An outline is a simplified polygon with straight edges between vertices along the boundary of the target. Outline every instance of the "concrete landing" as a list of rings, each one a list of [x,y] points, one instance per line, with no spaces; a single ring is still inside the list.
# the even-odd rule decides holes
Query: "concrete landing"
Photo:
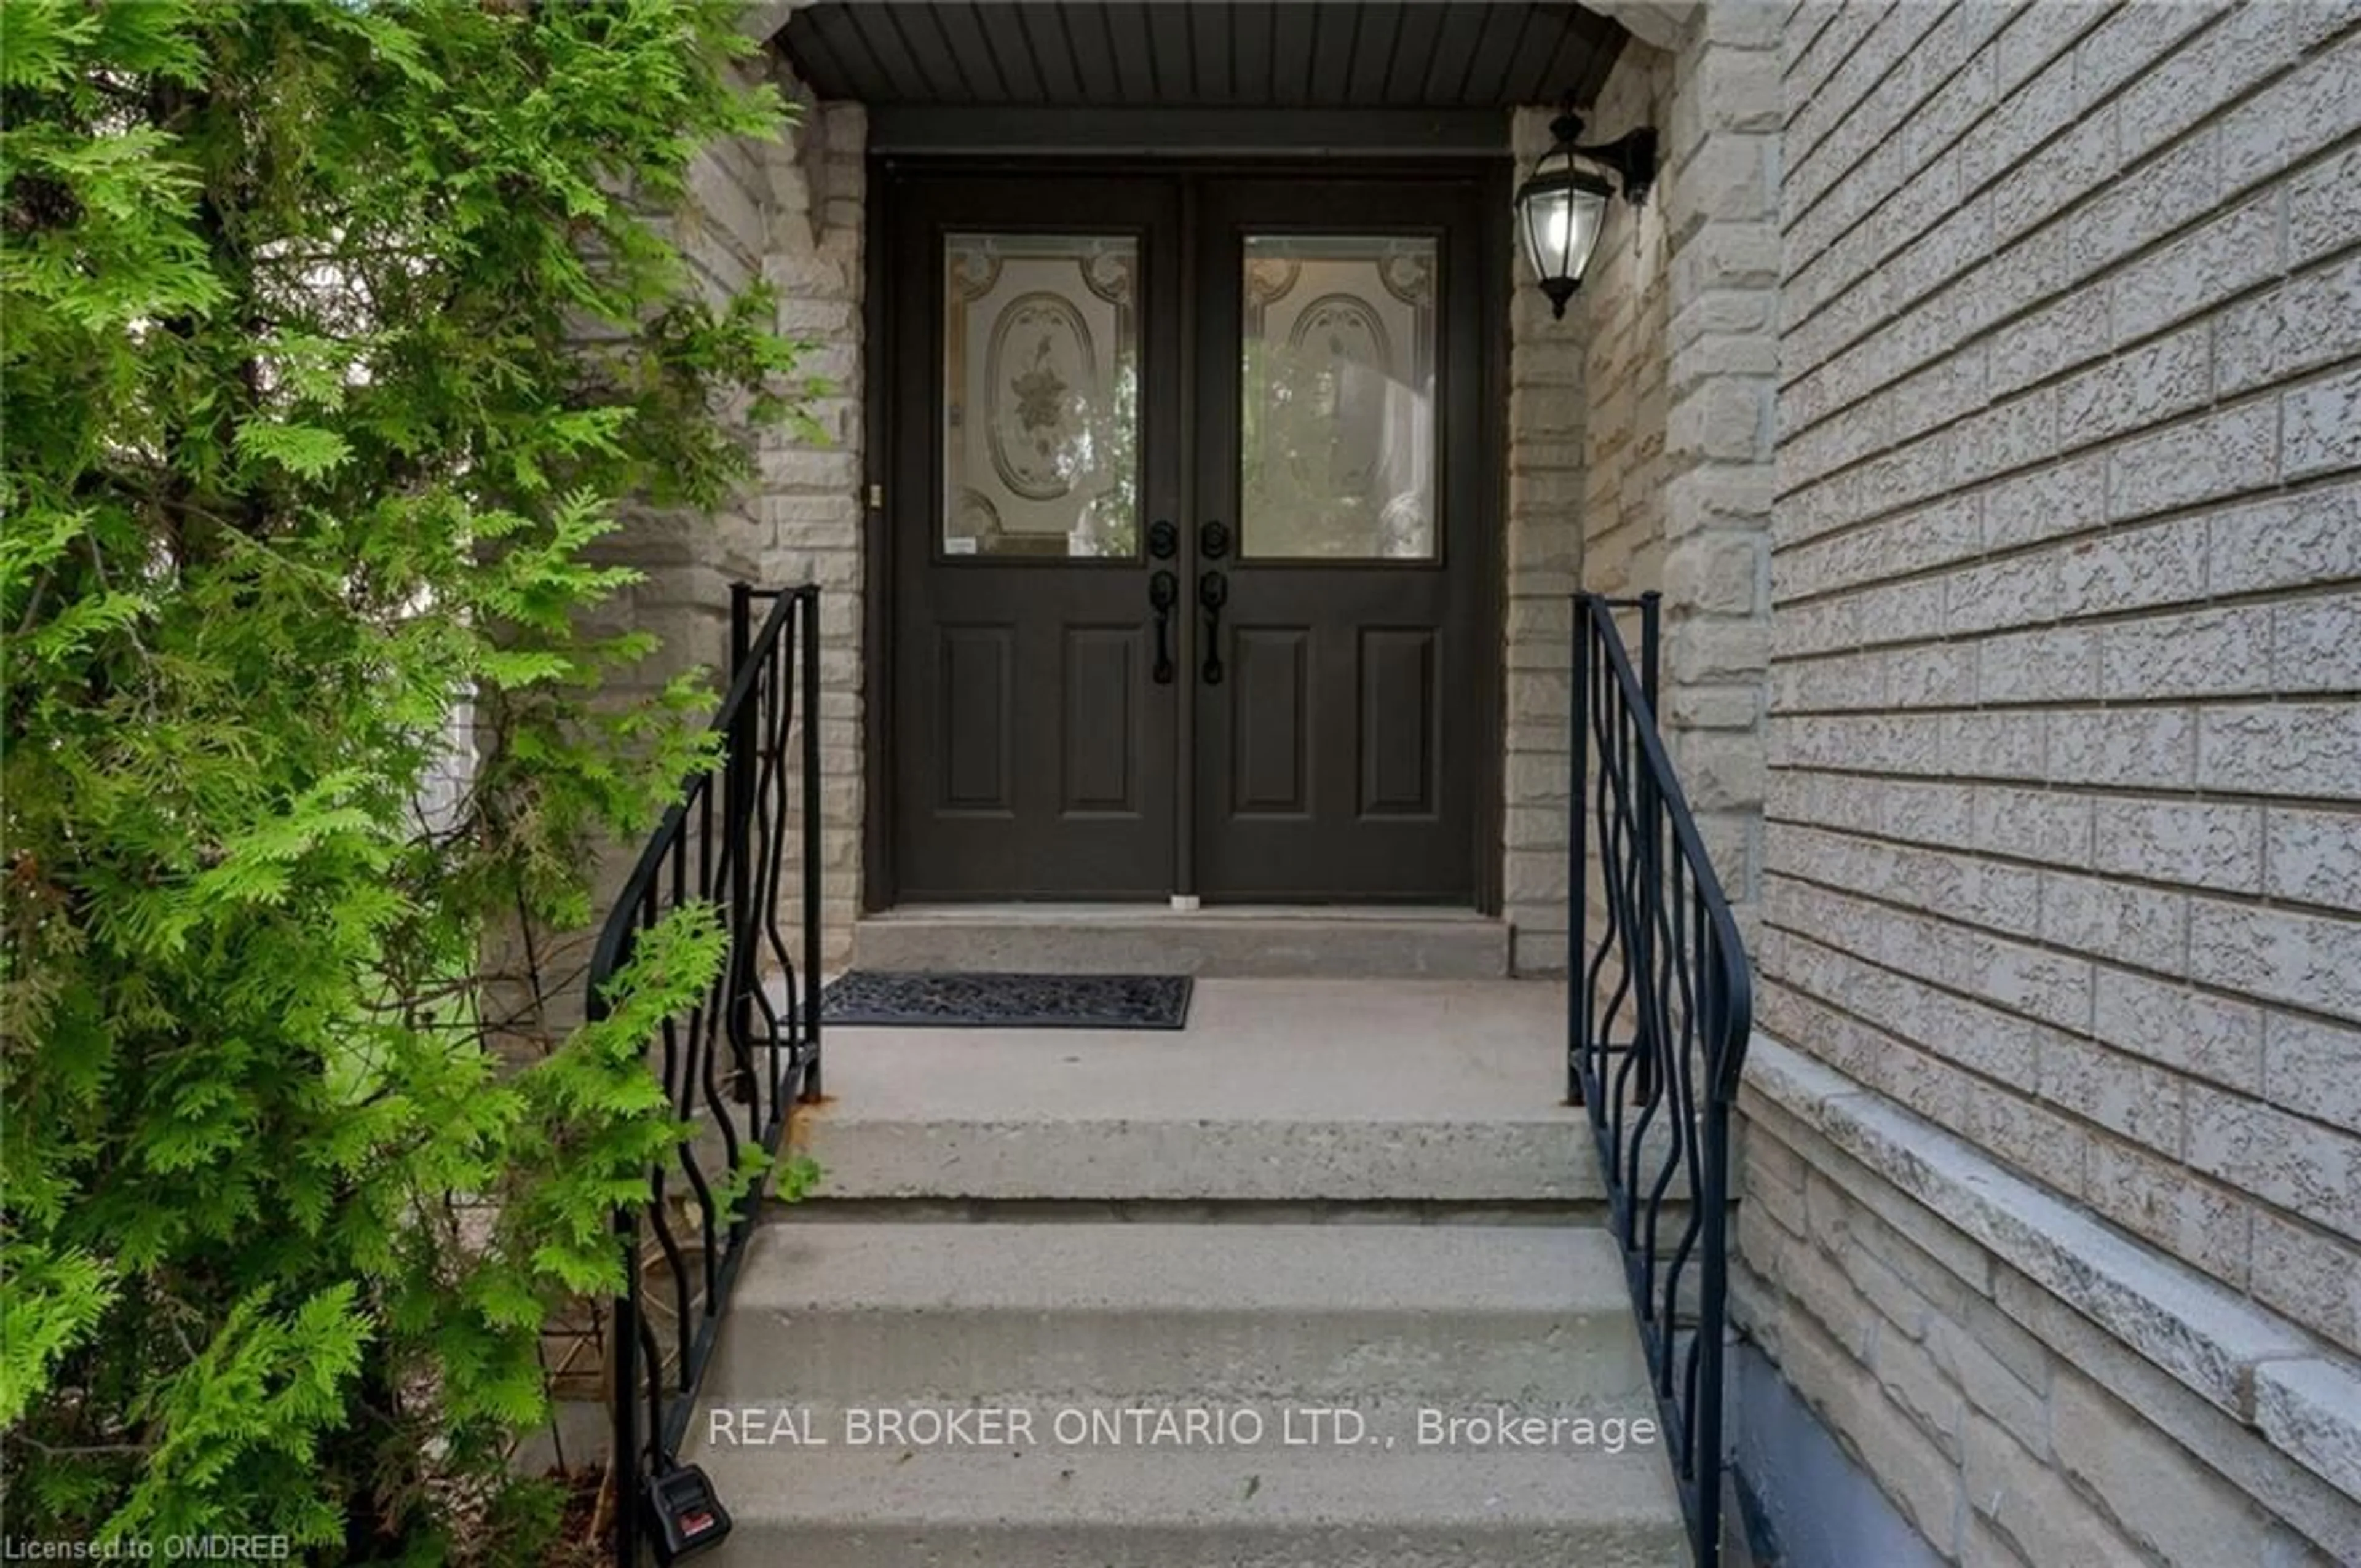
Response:
[[[798,1115],[794,1135],[824,1167],[823,1201],[1261,1203],[1571,1204],[1601,1195],[1582,1112],[1563,1105],[1563,984],[1532,981],[1210,980],[1198,982],[1187,1029],[1177,1032],[834,1028],[826,1040],[829,1104]]]
[[[995,905],[907,906],[859,919],[853,928],[855,966],[873,969],[1041,972],[1136,972],[1232,978],[1499,979],[1509,973],[1510,931],[1506,922],[1466,911],[1384,908],[1234,906],[1183,912],[1150,905]]]

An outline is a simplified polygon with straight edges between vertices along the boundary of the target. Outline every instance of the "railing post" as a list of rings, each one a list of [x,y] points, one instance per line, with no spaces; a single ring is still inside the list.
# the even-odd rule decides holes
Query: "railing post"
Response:
[[[1659,1058],[1669,1047],[1656,993],[1654,912],[1664,899],[1664,826],[1660,791],[1650,769],[1639,768],[1635,783],[1636,829],[1642,846],[1640,873],[1643,888],[1640,977],[1634,988],[1642,1050],[1637,1083],[1640,1102],[1644,1105],[1654,1102],[1664,1075],[1672,1071],[1672,1064]],[[1648,711],[1640,719],[1643,725],[1662,737],[1660,669],[1661,592],[1651,590],[1640,595],[1642,638],[1640,681]]]
[[[729,862],[729,924],[726,1022],[735,1067],[746,1075],[745,1093],[759,1101],[751,1047],[754,1028],[752,991],[758,982],[755,944],[749,939],[754,883],[752,821],[758,764],[757,704],[748,702],[732,719],[726,738],[723,773],[723,854]],[[752,645],[753,587],[741,580],[730,585],[729,666],[722,687],[730,690],[744,666]]]
[[[1642,594],[1639,599],[1642,621],[1641,685],[1651,711],[1650,721],[1656,724],[1660,705],[1659,662],[1662,593],[1652,590]]]
[[[1697,1479],[1697,1536],[1702,1563],[1718,1563],[1719,1552],[1723,1337],[1726,1318],[1729,1108],[1717,1091],[1703,1095],[1702,1188],[1697,1199],[1705,1210],[1701,1230],[1697,1410],[1691,1466]]]
[[[803,1086],[805,1097],[816,1099],[822,1093],[821,977],[821,749],[818,665],[819,632],[818,621],[819,591],[816,585],[796,589],[800,637],[803,776],[801,850],[804,1038],[808,1058]]]
[[[1584,1070],[1591,1041],[1593,1001],[1587,978],[1588,854],[1587,816],[1586,806],[1591,698],[1590,679],[1591,598],[1587,593],[1572,595],[1572,685],[1569,703],[1570,742],[1568,810],[1569,817],[1569,889],[1567,1065],[1568,1080],[1567,1103],[1579,1106],[1585,1102]]]

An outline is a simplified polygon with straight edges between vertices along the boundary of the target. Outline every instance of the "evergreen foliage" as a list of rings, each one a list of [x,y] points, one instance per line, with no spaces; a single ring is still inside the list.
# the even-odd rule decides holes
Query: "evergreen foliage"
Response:
[[[619,713],[591,704],[600,675],[649,652],[645,637],[589,638],[583,616],[631,577],[595,556],[622,499],[709,506],[746,474],[745,426],[796,417],[793,355],[762,289],[709,303],[669,239],[637,215],[680,206],[696,150],[717,137],[773,133],[784,106],[734,75],[734,6],[697,0],[5,1],[0,12],[0,363],[5,392],[0,593],[5,665],[0,972],[0,1407],[11,1535],[153,1539],[197,1530],[288,1533],[310,1560],[517,1560],[555,1510],[502,1478],[505,1446],[544,1414],[539,1334],[555,1304],[619,1280],[610,1206],[643,1200],[648,1163],[683,1135],[641,1057],[653,1021],[702,991],[721,953],[719,927],[690,909],[647,941],[615,1014],[516,1062],[510,992],[545,996],[559,976],[488,987],[479,964],[494,934],[583,928],[593,843],[642,835],[702,751],[686,719],[702,684]],[[456,810],[423,811],[457,703],[473,704],[478,764]]]

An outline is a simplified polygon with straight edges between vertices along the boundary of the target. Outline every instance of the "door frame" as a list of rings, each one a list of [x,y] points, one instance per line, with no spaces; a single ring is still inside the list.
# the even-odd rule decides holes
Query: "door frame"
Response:
[[[1497,153],[1341,156],[1326,148],[1251,155],[1096,156],[1061,149],[1018,156],[873,151],[867,159],[863,279],[862,505],[863,572],[862,914],[878,914],[899,902],[893,833],[895,534],[884,505],[896,430],[888,383],[896,359],[887,252],[898,186],[904,179],[1142,175],[1181,180],[1180,277],[1193,276],[1198,187],[1205,181],[1241,175],[1300,174],[1307,178],[1457,177],[1477,184],[1483,209],[1499,215],[1478,233],[1479,466],[1474,480],[1479,517],[1466,569],[1478,573],[1475,639],[1493,655],[1472,692],[1477,703],[1476,796],[1469,830],[1474,836],[1474,910],[1489,917],[1501,913],[1505,795],[1507,471],[1512,160],[1503,113]],[[1181,329],[1183,520],[1192,515],[1194,478],[1185,455],[1193,418],[1190,356],[1195,353],[1195,312],[1185,304]],[[1184,810],[1175,852],[1184,869],[1194,853],[1193,829]],[[1190,727],[1183,724],[1178,767],[1194,769]]]

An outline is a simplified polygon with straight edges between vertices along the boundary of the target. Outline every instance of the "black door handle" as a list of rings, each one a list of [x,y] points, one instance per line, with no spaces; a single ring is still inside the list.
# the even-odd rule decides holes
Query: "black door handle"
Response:
[[[1208,570],[1200,578],[1198,598],[1205,613],[1205,652],[1202,674],[1205,685],[1220,685],[1224,678],[1224,669],[1220,654],[1220,626],[1222,611],[1227,597],[1226,575],[1218,570]]]
[[[1175,672],[1169,647],[1170,615],[1178,599],[1177,578],[1170,570],[1158,570],[1151,576],[1149,600],[1155,614],[1155,652],[1152,678],[1155,684],[1169,685],[1175,679]]]

